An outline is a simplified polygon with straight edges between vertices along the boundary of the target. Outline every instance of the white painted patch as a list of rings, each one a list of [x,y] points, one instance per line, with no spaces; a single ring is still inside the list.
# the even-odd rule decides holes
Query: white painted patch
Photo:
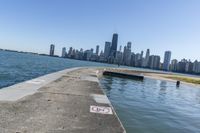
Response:
[[[34,79],[32,80],[26,81],[26,83],[33,84],[40,84],[46,81],[44,80],[38,79]]]
[[[90,106],[90,112],[93,113],[106,114],[113,114],[111,107],[97,106]]]
[[[91,94],[92,97],[97,103],[110,104],[110,102],[106,95],[95,94]]]

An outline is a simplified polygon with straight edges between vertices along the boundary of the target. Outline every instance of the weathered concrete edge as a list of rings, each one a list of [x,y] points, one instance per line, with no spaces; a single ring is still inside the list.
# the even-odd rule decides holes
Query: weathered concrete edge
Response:
[[[0,89],[0,101],[8,101],[13,102],[11,101],[16,101],[26,96],[31,95],[37,92],[39,88],[40,88],[60,78],[66,74],[66,73],[80,69],[86,67],[77,67],[75,68],[70,68],[60,71],[48,74],[43,76],[37,77],[37,78],[22,82],[11,86]],[[88,80],[92,82],[96,82],[98,83],[100,88],[104,95],[109,101],[109,103],[108,103],[112,109],[113,112],[121,126],[123,130],[123,133],[126,133],[126,131],[115,110],[107,96],[105,92],[101,86],[98,75],[100,74],[97,67],[97,74],[96,72],[97,77],[95,81],[93,76],[93,78],[88,77],[81,79],[84,80]],[[94,67],[89,68],[92,69],[94,69]]]
[[[109,101],[110,101],[107,96],[105,91],[102,87],[99,81],[103,74],[103,72],[100,73],[98,69],[96,73],[98,78],[98,83],[102,91]],[[117,118],[120,124],[124,131],[123,133],[126,133],[126,131],[120,119],[119,118],[119,117],[116,112],[111,102],[109,104],[113,111],[113,112]]]
[[[31,95],[37,92],[38,89],[58,79],[68,72],[80,69],[82,67],[77,67],[73,68],[70,68],[66,69],[56,72],[41,76],[34,79],[33,79],[19,83],[16,84],[11,86],[0,89],[0,101],[15,101],[20,99],[28,95]]]

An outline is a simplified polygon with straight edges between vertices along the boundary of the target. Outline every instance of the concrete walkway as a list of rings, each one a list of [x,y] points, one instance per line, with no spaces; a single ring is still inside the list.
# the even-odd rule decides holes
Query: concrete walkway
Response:
[[[32,80],[28,82],[22,83],[18,86],[16,90],[20,90],[20,86],[29,84],[32,86],[36,86],[31,93],[23,93],[24,92],[29,91],[25,89],[16,93],[14,91],[10,91],[10,98],[6,97],[0,99],[0,132],[3,133],[121,133],[125,132],[125,131],[118,118],[109,101],[103,92],[99,85],[96,75],[97,70],[91,68],[87,69],[86,68],[78,69],[71,71],[63,71],[62,74],[58,74],[52,83],[52,78],[44,78],[39,80],[38,79]],[[16,98],[12,98],[13,95]],[[20,95],[21,92],[23,95]],[[4,88],[4,90],[8,88]],[[16,99],[20,99],[16,101]],[[11,88],[14,89],[15,87]]]

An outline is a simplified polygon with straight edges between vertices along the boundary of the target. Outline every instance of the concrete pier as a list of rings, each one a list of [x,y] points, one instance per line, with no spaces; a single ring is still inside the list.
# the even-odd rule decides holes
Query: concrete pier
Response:
[[[98,73],[97,69],[91,68],[78,68],[76,69],[67,70],[56,73],[48,75],[32,80],[28,81],[6,88],[0,90],[0,96],[3,98],[0,98],[0,129],[1,133],[126,133],[123,127],[107,97],[103,92],[99,85],[97,77]]]

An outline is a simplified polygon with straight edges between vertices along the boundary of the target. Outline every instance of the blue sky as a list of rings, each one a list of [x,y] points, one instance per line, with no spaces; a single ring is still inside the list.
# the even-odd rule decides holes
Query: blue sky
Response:
[[[172,50],[172,58],[182,59],[183,58],[200,60],[200,0],[0,0],[0,48],[4,48],[44,53],[49,53],[49,45],[53,42],[56,46],[56,53],[60,55],[62,46],[68,47],[72,46],[78,49],[82,47],[83,49],[95,48],[96,45],[100,45],[103,50],[105,41],[111,41],[113,32],[117,32],[119,35],[119,45],[125,46],[128,41],[132,41],[132,52],[139,52],[150,48],[152,54],[159,54],[163,59],[164,51],[167,50]]]

